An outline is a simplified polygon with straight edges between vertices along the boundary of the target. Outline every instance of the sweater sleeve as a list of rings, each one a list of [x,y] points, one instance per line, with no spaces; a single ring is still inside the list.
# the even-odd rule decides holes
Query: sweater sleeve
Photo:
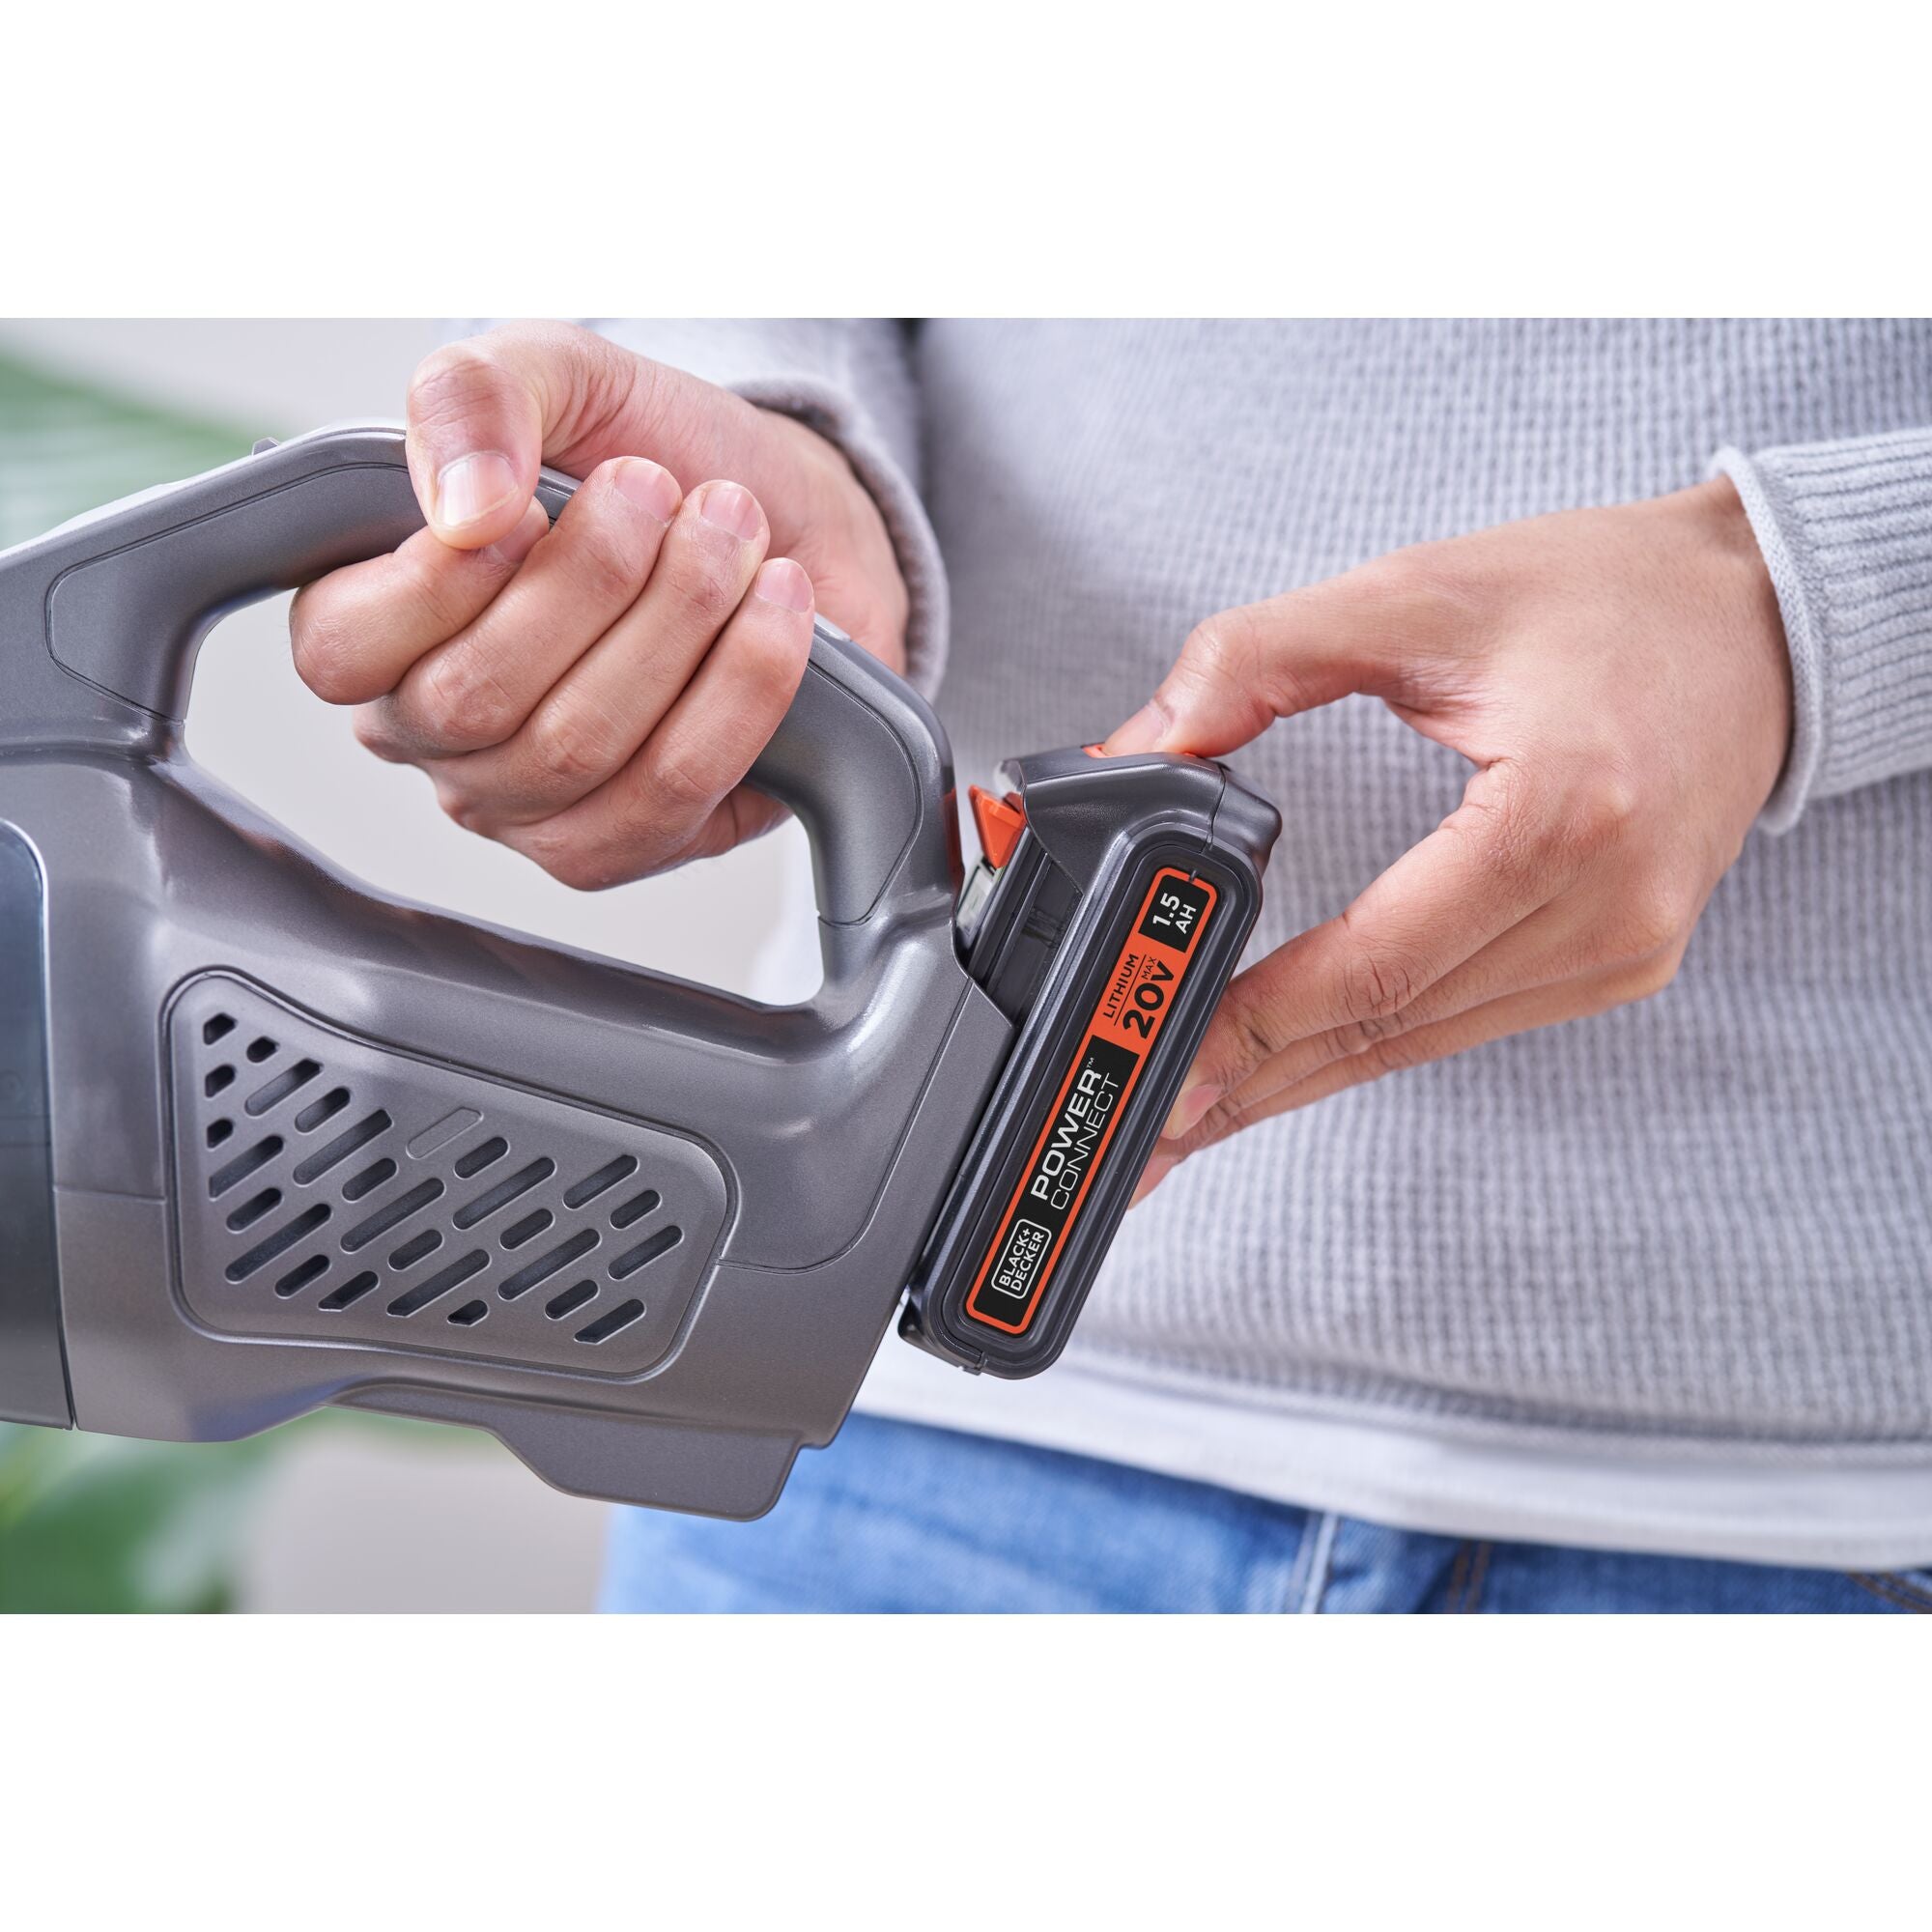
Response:
[[[1766,561],[1781,611],[1792,666],[1794,693],[1793,739],[1785,769],[1760,819],[1769,831],[1788,830],[1811,802],[1932,766],[1932,430],[1912,430],[1839,441],[1767,449],[1750,455],[1726,447],[1711,466],[1735,483]]]
[[[918,405],[905,325],[876,320],[661,322],[597,319],[588,325],[626,347],[733,390],[757,406],[790,414],[837,444],[878,505],[895,548],[910,600],[907,644],[909,677],[923,694],[932,696],[943,672],[948,643],[948,589],[938,545],[921,498]]]

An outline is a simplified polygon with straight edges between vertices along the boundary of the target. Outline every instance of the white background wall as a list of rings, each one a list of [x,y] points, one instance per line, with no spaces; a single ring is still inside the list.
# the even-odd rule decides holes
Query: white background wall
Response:
[[[421,775],[373,760],[354,742],[347,715],[318,703],[295,678],[286,648],[286,599],[231,617],[207,642],[197,670],[186,738],[195,757],[353,873],[389,892],[736,991],[775,999],[804,998],[813,983],[809,857],[794,827],[718,861],[601,895],[571,893],[512,853],[460,831],[441,816]],[[548,1490],[487,1439],[447,1431],[416,1447],[402,1431],[373,1436],[347,1426],[306,1435],[284,1463],[260,1517],[243,1599],[257,1608],[522,1608],[584,1606],[594,1584],[604,1511]],[[445,332],[430,322],[0,322],[0,354],[237,427],[243,437],[285,436],[335,419],[401,416],[409,370]]]

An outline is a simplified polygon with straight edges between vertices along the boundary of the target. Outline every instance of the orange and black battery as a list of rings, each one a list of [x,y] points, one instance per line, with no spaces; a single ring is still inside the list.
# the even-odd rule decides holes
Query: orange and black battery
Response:
[[[969,971],[1019,1022],[1015,1047],[980,1124],[910,1293],[902,1334],[964,1367],[1011,1378],[1038,1373],[1060,1353],[1259,910],[1261,878],[1279,822],[1272,809],[1206,761],[1174,758],[1081,759],[1063,753],[1008,767],[1016,781],[994,809],[987,793],[973,799],[987,857],[967,942]]]
[[[1163,867],[1149,886],[1139,918],[1122,945],[1089,1022],[1086,1038],[1065,1074],[964,1305],[968,1319],[1012,1336],[1025,1335],[1115,1137],[1191,966],[1194,942],[1210,923],[1218,893],[1189,867]]]

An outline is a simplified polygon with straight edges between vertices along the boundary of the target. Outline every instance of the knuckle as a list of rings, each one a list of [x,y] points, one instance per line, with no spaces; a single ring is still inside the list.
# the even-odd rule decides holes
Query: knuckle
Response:
[[[1479,834],[1481,864],[1514,896],[1525,895],[1542,887],[1556,868],[1552,862],[1554,844],[1545,806],[1543,785],[1531,771],[1515,760],[1501,760],[1486,768],[1468,789],[1463,804],[1447,822],[1448,827]]]
[[[585,497],[585,510],[592,514],[579,517],[579,543],[574,568],[581,591],[602,607],[623,608],[640,591],[648,572],[639,544],[634,521],[629,516],[615,513],[600,501],[600,497]],[[601,464],[591,479],[609,488],[615,464]]]
[[[1223,673],[1238,666],[1245,657],[1247,634],[1243,611],[1237,607],[1217,613],[1197,623],[1184,641],[1180,655],[1180,663],[1208,675]]]
[[[508,575],[495,551],[458,552],[425,546],[399,551],[397,560],[404,568],[395,593],[413,623],[445,643],[458,635],[477,612],[477,602],[488,600]]]
[[[1413,967],[1399,952],[1389,946],[1358,943],[1343,969],[1343,1005],[1350,1021],[1356,1026],[1391,1020],[1408,1005],[1418,982]]]
[[[352,714],[351,726],[355,737],[363,750],[384,760],[396,760],[402,756],[389,715],[389,706],[380,701],[359,705]]]
[[[1372,1013],[1351,1022],[1343,1030],[1341,1042],[1347,1054],[1356,1056],[1378,1049],[1407,1030],[1411,1023],[1410,1013],[1406,1008],[1380,1014]]]
[[[651,759],[648,774],[650,785],[665,819],[681,825],[710,811],[724,789],[703,760],[679,753],[661,753]]]
[[[470,794],[457,786],[439,783],[437,787],[437,801],[443,814],[462,830],[480,836],[489,836],[493,824],[478,801]]]
[[[1270,1060],[1286,1044],[1265,1002],[1255,1000],[1231,988],[1224,996],[1218,1023],[1228,1029],[1233,1050],[1221,1071],[1223,1082],[1230,1090],[1229,1096],[1216,1107],[1230,1104],[1241,1075]]]
[[[522,829],[515,841],[517,848],[561,884],[575,891],[600,892],[620,882],[624,875],[606,847],[551,820]]]
[[[1184,1157],[1230,1137],[1248,1124],[1253,1111],[1252,1106],[1235,1094],[1229,1094],[1214,1103],[1196,1124],[1177,1143],[1161,1143],[1161,1151],[1177,1150]]]
[[[1676,979],[1683,960],[1683,948],[1665,947],[1627,968],[1619,975],[1614,987],[1616,1003],[1634,1004],[1653,998],[1666,989]]]
[[[432,655],[423,665],[410,709],[431,739],[439,745],[455,749],[479,749],[501,742],[516,726],[514,709],[500,683],[477,652],[446,648]]]
[[[601,536],[584,547],[580,562],[582,594],[597,608],[615,611],[625,609],[642,587],[643,574],[633,557],[626,554],[621,544],[609,536]]]
[[[529,725],[530,753],[541,771],[548,777],[571,785],[600,780],[614,770],[619,760],[617,743],[608,722],[580,706],[555,701],[543,706]]]
[[[1364,1081],[1377,1080],[1393,1073],[1408,1070],[1430,1058],[1412,1036],[1399,1036],[1378,1041],[1355,1065],[1360,1069],[1360,1078]]]
[[[1650,882],[1630,893],[1623,906],[1613,954],[1623,961],[1640,964],[1676,950],[1680,952],[1691,923],[1691,911],[1687,895],[1671,883]]]
[[[672,587],[683,604],[719,624],[737,607],[746,586],[742,551],[732,553],[701,543],[683,544],[669,566]]]
[[[607,859],[587,845],[561,849],[549,859],[545,868],[562,884],[574,891],[589,893],[606,891],[618,882],[618,876]]]
[[[566,447],[596,437],[623,415],[639,423],[640,442],[656,441],[664,430],[662,408],[656,399],[658,365],[579,325],[547,323],[520,325],[520,346],[539,353],[554,370],[568,371],[569,380],[554,396],[554,433]]]
[[[1172,683],[1206,691],[1233,689],[1250,692],[1276,708],[1287,708],[1294,678],[1285,662],[1271,662],[1262,645],[1261,626],[1253,607],[1232,607],[1199,622],[1188,635],[1169,678]]]
[[[1638,814],[1639,801],[1634,781],[1611,765],[1602,765],[1589,783],[1568,806],[1562,829],[1564,843],[1581,859],[1596,859],[1616,850],[1627,837]]]
[[[1501,758],[1484,769],[1478,783],[1471,787],[1472,800],[1513,838],[1521,838],[1544,820],[1545,787],[1533,769],[1517,758]]]
[[[417,366],[411,384],[410,408],[412,418],[422,426],[437,427],[460,423],[497,393],[501,379],[491,357],[476,342],[460,342],[436,350]]]

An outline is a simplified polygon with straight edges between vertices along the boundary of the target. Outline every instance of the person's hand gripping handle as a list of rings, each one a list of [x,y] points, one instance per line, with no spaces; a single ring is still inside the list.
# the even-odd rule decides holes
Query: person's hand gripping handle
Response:
[[[334,572],[298,593],[290,621],[296,667],[325,700],[356,706],[356,734],[379,756],[422,767],[456,822],[522,851],[569,885],[598,889],[721,850],[772,825],[780,809],[742,781],[789,707],[805,668],[816,607],[894,669],[901,668],[908,599],[880,513],[836,448],[803,425],[577,328],[519,325],[440,351],[417,369],[409,393],[407,457],[427,527],[389,554]],[[553,527],[533,494],[544,464],[582,479]]]

